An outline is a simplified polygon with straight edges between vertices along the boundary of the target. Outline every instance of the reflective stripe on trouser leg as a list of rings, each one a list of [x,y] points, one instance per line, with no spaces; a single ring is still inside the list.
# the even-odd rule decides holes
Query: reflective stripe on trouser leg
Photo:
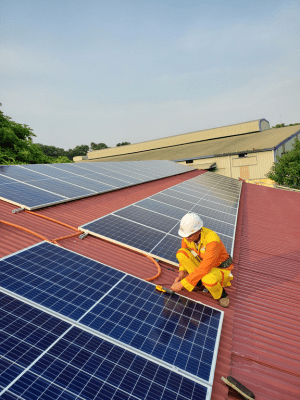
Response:
[[[218,268],[212,268],[212,270],[206,275],[202,278],[202,283],[208,290],[211,294],[214,299],[218,299],[222,296],[223,287],[231,286],[230,282],[233,278],[231,271],[227,270],[222,270]]]
[[[191,273],[195,270],[195,268],[199,267],[200,263],[193,255],[189,250],[185,248],[182,248],[177,251],[176,256],[178,260],[180,265],[184,270],[190,274]]]

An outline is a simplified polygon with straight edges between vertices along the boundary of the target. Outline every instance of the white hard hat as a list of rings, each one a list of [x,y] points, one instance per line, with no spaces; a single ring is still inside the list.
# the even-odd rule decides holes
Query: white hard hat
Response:
[[[200,230],[203,226],[203,222],[199,216],[195,213],[188,213],[181,219],[180,226],[178,233],[181,237],[187,237]]]

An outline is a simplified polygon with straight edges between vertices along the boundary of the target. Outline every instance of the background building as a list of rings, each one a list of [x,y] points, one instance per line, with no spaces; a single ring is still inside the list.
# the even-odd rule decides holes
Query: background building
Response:
[[[299,125],[270,129],[269,123],[265,118],[254,121],[189,133],[118,147],[99,150],[88,153],[87,157],[75,157],[73,161],[78,162],[98,161],[96,162],[119,161],[164,160],[172,160],[182,164],[190,164],[199,169],[209,169],[213,167],[216,173],[233,178],[254,179],[265,179],[274,161],[285,152],[291,149],[296,137],[300,138],[300,129]]]

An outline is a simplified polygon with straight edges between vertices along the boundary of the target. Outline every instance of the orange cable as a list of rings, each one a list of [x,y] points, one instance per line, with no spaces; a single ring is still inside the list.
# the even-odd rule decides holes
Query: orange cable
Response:
[[[77,233],[61,237],[58,238],[53,240],[53,242],[59,241],[65,239],[73,237],[78,236],[82,233],[81,232],[77,232]]]
[[[30,230],[14,224],[4,221],[0,220],[0,222],[18,228],[34,235],[46,241],[54,243],[58,245],[59,245],[58,241],[80,235],[82,232],[78,230],[78,229],[67,224],[46,216],[39,214],[37,214],[29,210],[24,209],[24,211],[33,215],[46,219],[64,226],[77,231],[77,233],[75,234],[65,236],[50,240]],[[154,277],[149,278],[145,279],[145,280],[149,282],[154,280],[160,276],[161,274],[161,268],[157,262],[150,256],[146,255],[147,259],[148,258],[156,265],[158,272]]]
[[[36,216],[46,219],[59,224],[69,228],[73,230],[79,231],[78,230],[78,229],[67,224],[62,222],[46,216],[39,214],[33,212],[25,209],[24,211],[27,213],[29,213]]]
[[[17,228],[34,235],[38,237],[43,240],[50,242],[51,242],[50,240],[35,232],[28,229],[12,223],[6,221],[0,220],[0,224],[1,223]]]
[[[149,282],[154,280],[160,276],[161,274],[161,268],[157,262],[152,257],[148,255],[145,256],[148,258],[156,265],[158,272],[155,276],[147,279],[144,279]]]

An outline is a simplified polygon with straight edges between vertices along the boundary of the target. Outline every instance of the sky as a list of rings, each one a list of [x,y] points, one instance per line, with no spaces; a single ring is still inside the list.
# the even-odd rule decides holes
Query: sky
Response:
[[[272,126],[281,123],[289,124],[300,122],[300,5],[299,1],[279,0],[53,0],[0,0],[0,110],[16,122],[28,125],[36,135],[34,142],[69,149],[81,144],[104,143],[111,148],[124,141],[135,143],[158,138],[266,118]]]

